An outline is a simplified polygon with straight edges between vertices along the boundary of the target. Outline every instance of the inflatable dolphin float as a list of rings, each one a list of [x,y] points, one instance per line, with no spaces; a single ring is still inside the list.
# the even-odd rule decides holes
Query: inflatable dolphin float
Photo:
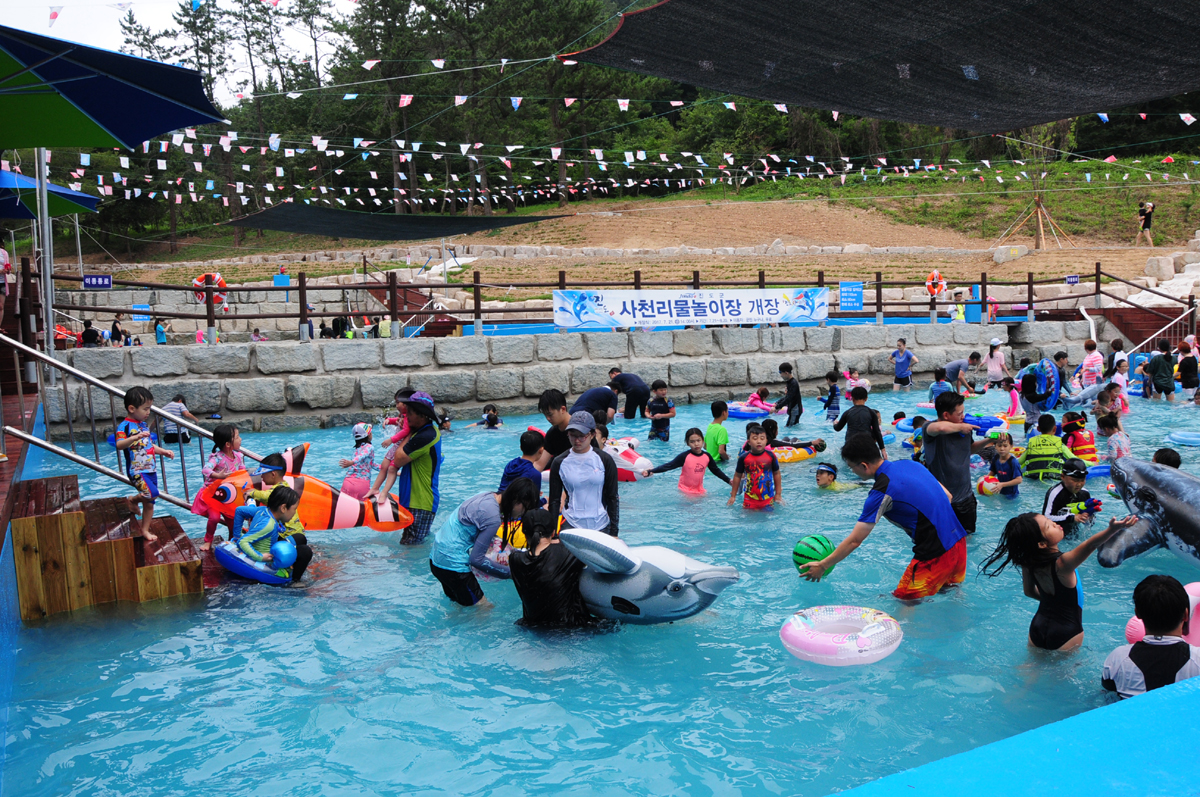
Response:
[[[559,539],[571,553],[586,564],[580,580],[580,591],[587,610],[599,617],[634,624],[668,623],[691,617],[711,605],[721,591],[738,580],[739,574],[735,567],[709,565],[660,546],[630,547],[620,540],[603,532],[581,529],[570,529],[560,532]]]
[[[1104,567],[1116,567],[1128,558],[1158,547],[1165,547],[1194,566],[1200,567],[1200,479],[1176,469],[1123,456],[1111,464],[1111,473],[1116,490],[1130,511],[1139,517],[1138,523],[1120,531],[1101,546],[1098,553],[1098,561]]]

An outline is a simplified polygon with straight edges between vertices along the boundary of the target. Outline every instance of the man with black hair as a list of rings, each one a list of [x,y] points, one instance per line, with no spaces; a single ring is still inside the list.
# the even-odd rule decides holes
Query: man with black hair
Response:
[[[1105,659],[1100,682],[1104,688],[1126,698],[1200,675],[1200,648],[1190,645],[1184,638],[1190,631],[1190,598],[1182,583],[1169,575],[1150,575],[1138,584],[1133,595],[1136,616],[1142,621],[1145,631],[1143,639],[1133,644],[1120,646]]]
[[[1181,468],[1181,456],[1174,448],[1161,448],[1156,451],[1152,458],[1152,462],[1176,469]]]
[[[571,414],[568,410],[565,395],[557,389],[547,389],[539,397],[538,410],[551,426],[544,436],[542,453],[534,463],[539,471],[547,470],[553,458],[569,450],[571,446],[565,429],[570,422]]]
[[[982,361],[982,355],[978,352],[971,352],[968,358],[960,359],[949,362],[945,365],[946,379],[953,385],[955,392],[961,392],[964,388],[971,392],[975,392],[967,378],[968,368],[973,368],[977,371]]]
[[[833,429],[836,433],[846,427],[846,440],[857,434],[869,434],[875,441],[882,456],[886,459],[887,455],[877,415],[875,411],[865,405],[869,394],[866,388],[858,386],[849,391],[853,406],[845,411],[834,425]]]
[[[651,397],[651,389],[638,375],[623,373],[620,367],[615,366],[609,370],[610,386],[618,394],[623,393],[625,397],[624,417],[629,420],[639,416],[646,417],[647,413],[647,405]]]
[[[981,452],[991,443],[986,437],[976,440],[973,436],[979,427],[965,422],[965,400],[956,391],[939,394],[935,402],[936,421],[924,425],[922,433],[924,463],[934,477],[950,494],[954,511],[963,528],[969,533],[975,533],[976,527],[977,503],[970,468],[970,455]]]
[[[892,595],[902,600],[914,600],[931,596],[964,580],[967,560],[966,533],[951,507],[948,491],[938,483],[924,466],[907,460],[891,461],[883,459],[873,438],[865,433],[849,436],[841,452],[842,458],[858,478],[875,480],[852,532],[824,559],[803,565],[800,573],[809,580],[818,582],[824,573],[847,557],[865,541],[880,519],[885,518],[902,529],[913,541],[913,558]]]
[[[582,410],[591,413],[600,413],[605,418],[605,422],[611,422],[615,415],[618,408],[617,396],[619,388],[615,387],[610,382],[609,386],[592,388],[583,392],[570,408],[571,415]]]

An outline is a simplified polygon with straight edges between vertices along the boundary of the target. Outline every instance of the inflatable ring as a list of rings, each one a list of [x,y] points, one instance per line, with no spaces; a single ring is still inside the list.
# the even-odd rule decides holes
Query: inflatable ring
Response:
[[[1015,423],[1024,423],[1026,418],[1025,414],[1019,414],[1011,416],[1005,413],[1000,413],[994,416],[1010,424]]]
[[[227,541],[213,547],[213,552],[217,562],[234,575],[268,585],[283,585],[290,584],[292,580],[290,573],[286,576],[277,575],[278,569],[266,563],[256,562],[242,553],[234,543]]]
[[[747,406],[744,402],[735,402],[728,405],[728,409],[729,417],[740,419],[751,419],[766,418],[769,412],[760,408]]]
[[[816,454],[815,448],[811,447],[796,448],[798,447],[783,447],[775,448],[773,452],[780,463],[791,463],[803,461],[814,457]]]
[[[936,405],[932,402],[920,402],[915,405],[921,409],[934,409]]]
[[[889,432],[882,435],[883,442],[886,444],[890,444],[896,442],[896,436],[893,432]]]
[[[780,631],[780,638],[785,648],[793,655],[804,660],[831,666],[845,666],[874,663],[888,656],[897,649],[903,638],[903,632],[896,620],[883,612],[869,608],[839,605],[813,607],[799,611],[785,622]]]
[[[947,286],[946,282],[938,270],[934,269],[928,276],[925,284],[928,292],[932,296],[936,296],[944,292]]]
[[[913,436],[909,436],[904,440],[902,442],[902,448],[909,450],[915,450],[914,440]]]
[[[1200,446],[1200,432],[1174,431],[1167,435],[1167,441],[1175,444],[1187,446]]]
[[[1097,478],[1111,478],[1111,464],[1107,463],[1092,465],[1094,466],[1088,467],[1086,479]]]
[[[896,423],[895,428],[897,431],[905,433],[911,433],[914,431],[912,418],[905,418],[901,419]]]
[[[1057,404],[1061,387],[1059,377],[1058,369],[1052,360],[1045,358],[1038,362],[1025,367],[1018,372],[1016,380],[1018,384],[1025,374],[1034,374],[1037,378],[1037,391],[1041,393],[1050,392],[1050,396],[1045,403],[1047,410],[1054,408]]]
[[[605,447],[605,451],[613,458],[617,466],[618,482],[629,482],[641,479],[641,472],[653,468],[651,461],[642,456],[636,451],[637,438],[626,437],[613,440],[609,440]]]
[[[205,287],[205,277],[212,276],[213,296],[214,302],[220,304],[223,311],[228,312],[229,308],[227,304],[227,285],[220,273],[200,274],[193,280],[192,287],[197,290],[194,295],[199,303],[204,304],[206,300]]]

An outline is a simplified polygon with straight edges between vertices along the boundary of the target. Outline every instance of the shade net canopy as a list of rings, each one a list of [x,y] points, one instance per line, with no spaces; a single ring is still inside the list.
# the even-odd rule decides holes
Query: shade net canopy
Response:
[[[0,219],[31,220],[37,218],[37,181],[7,170],[0,170]],[[48,183],[48,212],[51,217],[56,217],[84,212],[95,212],[99,198],[51,183]]]
[[[198,71],[0,26],[0,137],[0,149],[31,147],[122,147],[130,149],[155,136],[175,129],[221,121],[223,116],[206,97]]]
[[[876,118],[995,133],[1180,94],[1200,88],[1200,2],[1193,0],[843,0],[828,3],[803,0],[670,0],[624,16],[616,31],[598,46],[559,58],[607,66],[743,96]]]
[[[473,234],[501,228],[562,217],[558,216],[454,216],[415,214],[371,213],[318,207],[290,201],[228,223],[232,225],[257,229],[355,239],[390,241],[414,241]]]

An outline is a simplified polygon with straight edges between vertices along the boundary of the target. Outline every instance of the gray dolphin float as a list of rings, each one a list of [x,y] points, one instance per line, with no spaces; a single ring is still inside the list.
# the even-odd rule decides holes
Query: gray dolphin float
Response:
[[[693,616],[711,605],[721,591],[738,580],[739,574],[735,567],[708,565],[669,549],[657,546],[630,547],[620,540],[602,532],[582,529],[570,529],[561,531],[559,538],[571,553],[586,564],[580,580],[580,591],[587,609],[596,616],[633,624],[652,624],[672,622]]]
[[[1112,464],[1111,472],[1114,485],[1130,511],[1139,517],[1138,523],[1120,531],[1101,546],[1098,553],[1098,560],[1103,567],[1116,567],[1126,559],[1157,547],[1165,547],[1194,566],[1200,567],[1200,479],[1180,470],[1123,456]]]

